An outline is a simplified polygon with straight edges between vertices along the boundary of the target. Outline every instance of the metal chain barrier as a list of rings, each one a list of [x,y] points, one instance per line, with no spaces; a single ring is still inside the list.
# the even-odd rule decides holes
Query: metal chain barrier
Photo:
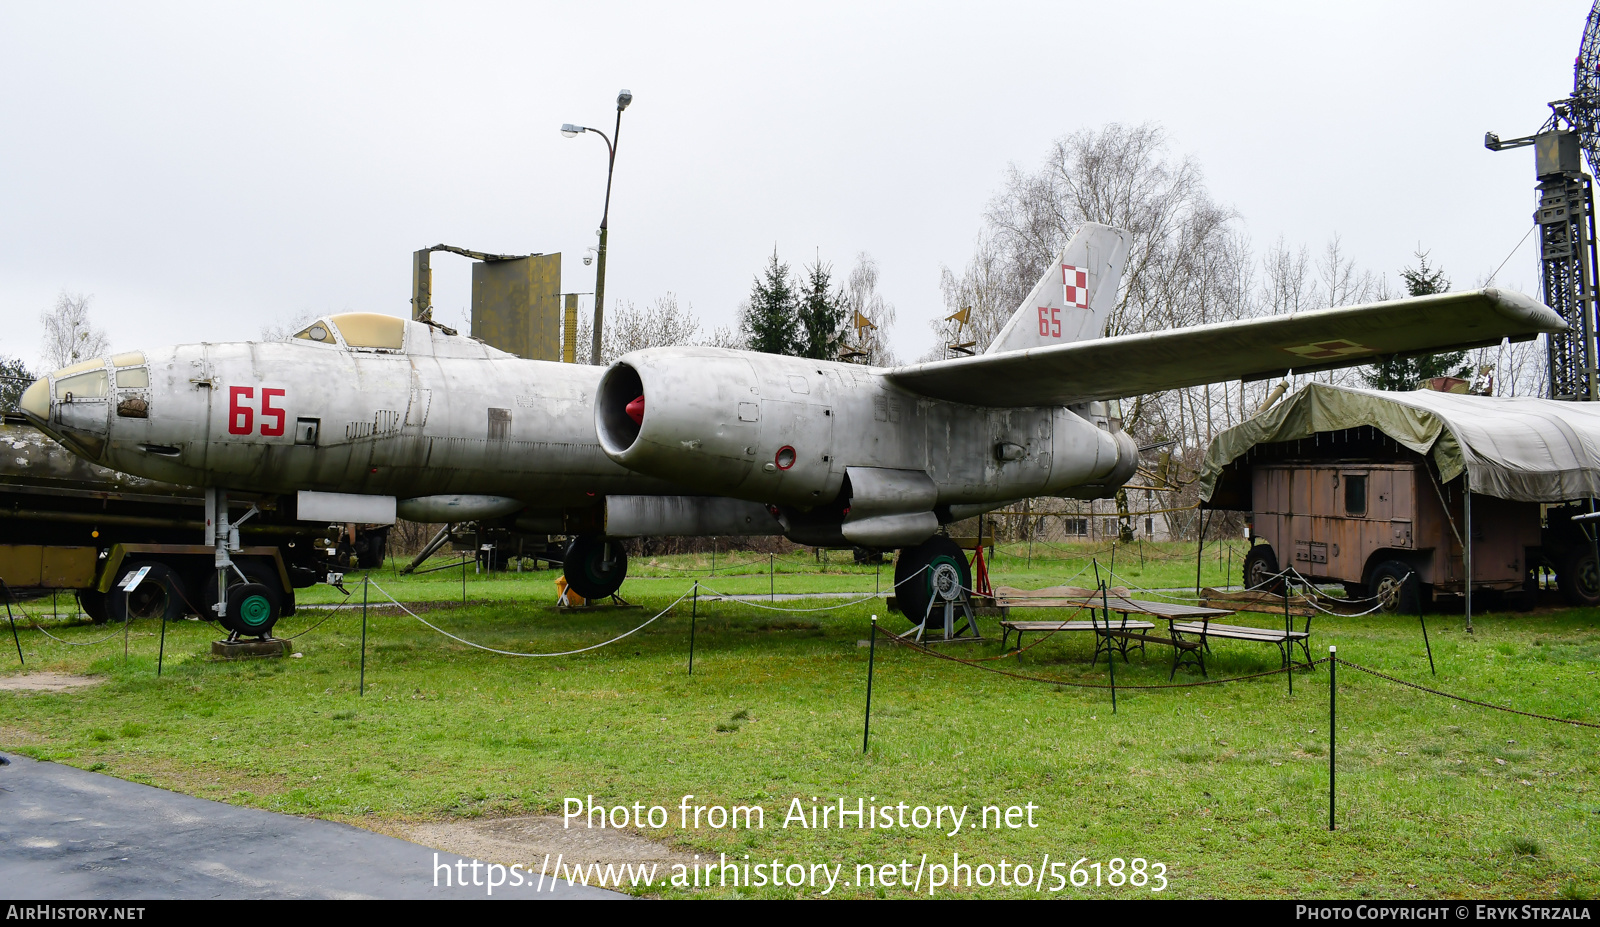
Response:
[[[1600,730],[1600,723],[1558,718],[1497,705],[1445,692],[1397,678],[1340,658],[1332,657],[1340,664],[1394,683],[1431,694],[1482,707],[1513,714],[1559,723]]]
[[[568,651],[552,653],[530,653],[501,650],[476,643],[457,636],[432,624],[406,607],[370,578],[366,581],[408,615],[436,632],[473,648],[501,655],[520,657],[554,657],[574,655],[598,649],[620,641],[636,633],[665,615],[690,595],[693,590],[684,593],[676,600],[661,611],[636,627],[607,641],[591,646]]]
[[[1217,685],[1277,675],[1303,667],[1312,667],[1329,662],[1329,657],[1306,663],[1243,676],[1193,682],[1144,685],[1118,685],[1086,683],[1028,675],[987,666],[975,661],[950,656],[909,640],[890,635],[886,638],[889,642],[903,646],[922,654],[1010,678],[1076,688],[1128,690],[1144,690],[1186,688]]]

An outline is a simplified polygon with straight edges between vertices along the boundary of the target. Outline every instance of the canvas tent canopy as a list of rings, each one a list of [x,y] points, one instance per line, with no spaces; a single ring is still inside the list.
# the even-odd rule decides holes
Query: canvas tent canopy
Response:
[[[1558,502],[1600,497],[1600,403],[1567,402],[1533,398],[1484,397],[1431,391],[1385,392],[1312,383],[1255,417],[1221,433],[1209,447],[1199,481],[1200,497],[1209,503],[1224,468],[1257,445],[1309,438],[1317,434],[1369,425],[1410,450],[1433,459],[1443,483],[1468,473],[1470,491],[1510,500],[1533,502]]]

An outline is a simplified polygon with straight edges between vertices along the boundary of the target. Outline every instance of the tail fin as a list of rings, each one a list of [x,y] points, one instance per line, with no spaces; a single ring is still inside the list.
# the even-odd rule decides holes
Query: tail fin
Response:
[[[1085,222],[985,352],[992,354],[1098,338],[1103,334],[1105,323],[1116,302],[1123,267],[1130,251],[1131,235],[1126,230]]]

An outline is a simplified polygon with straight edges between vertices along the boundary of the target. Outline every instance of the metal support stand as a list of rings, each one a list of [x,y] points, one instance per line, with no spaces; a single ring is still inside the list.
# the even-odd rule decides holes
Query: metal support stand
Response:
[[[969,593],[961,584],[959,575],[952,564],[942,563],[933,569],[932,580],[933,594],[921,623],[897,636],[903,638],[909,635],[918,643],[922,643],[930,620],[934,615],[935,609],[942,606],[943,616],[943,641],[962,639],[964,634],[971,634],[964,640],[982,640],[971,605]],[[956,624],[957,607],[966,622],[958,628]]]

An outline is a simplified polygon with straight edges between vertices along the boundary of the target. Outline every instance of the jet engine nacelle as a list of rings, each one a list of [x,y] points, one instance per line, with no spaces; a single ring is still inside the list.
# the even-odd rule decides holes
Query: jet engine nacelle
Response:
[[[705,348],[683,347],[635,352],[621,359],[604,373],[597,392],[596,431],[603,450],[613,461],[633,470],[707,492],[778,504],[811,505],[834,498],[844,477],[833,456],[834,397],[817,361]],[[754,362],[767,367],[758,374]]]

